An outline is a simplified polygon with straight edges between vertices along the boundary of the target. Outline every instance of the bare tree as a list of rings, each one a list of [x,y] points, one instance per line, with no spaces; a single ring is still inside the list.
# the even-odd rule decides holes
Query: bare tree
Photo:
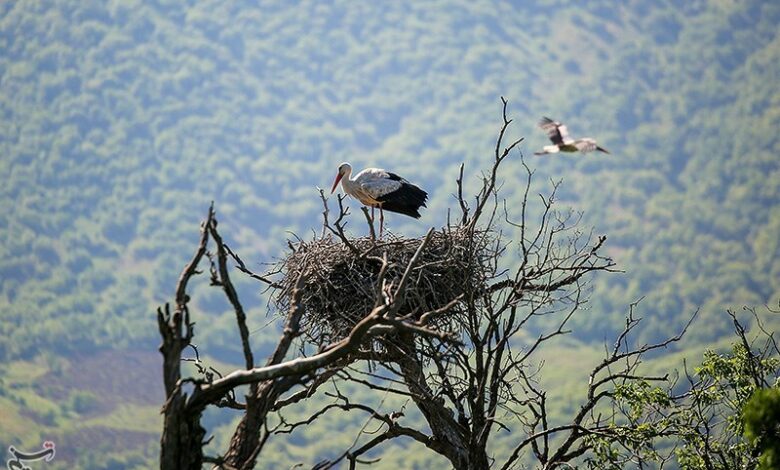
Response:
[[[167,305],[157,311],[158,325],[163,341],[161,347],[166,401],[163,407],[164,427],[161,439],[161,469],[200,469],[204,463],[211,463],[222,469],[252,469],[272,431],[268,423],[268,414],[294,404],[308,397],[339,370],[358,358],[353,356],[364,342],[373,336],[391,333],[412,332],[416,335],[444,338],[440,333],[413,319],[398,320],[397,312],[399,305],[392,300],[404,297],[404,282],[396,284],[386,283],[383,275],[379,275],[376,305],[354,324],[346,336],[320,349],[316,354],[288,359],[293,343],[301,334],[301,320],[303,313],[299,300],[304,278],[300,276],[295,282],[283,330],[275,349],[262,366],[258,366],[251,348],[244,308],[230,278],[228,259],[234,259],[239,270],[272,287],[280,287],[273,280],[250,271],[243,262],[223,241],[217,229],[217,220],[212,206],[202,226],[200,243],[192,259],[182,271],[176,289],[174,311]],[[193,342],[194,324],[189,307],[188,283],[192,277],[200,273],[204,257],[208,258],[211,284],[221,288],[233,307],[243,352],[245,367],[225,375],[204,365]],[[243,412],[241,421],[235,430],[228,449],[222,455],[204,456],[206,431],[201,424],[202,412],[209,406],[234,409]],[[182,377],[181,365],[183,361],[193,362],[201,373],[196,377]],[[249,384],[249,392],[242,403],[236,397],[235,388]],[[413,257],[406,266],[407,272],[414,268],[417,257]],[[195,357],[183,357],[186,348],[194,350]],[[419,244],[418,252],[425,249],[428,237]]]
[[[319,468],[332,468],[344,460],[354,469],[368,453],[392,438],[406,436],[447,458],[455,469],[513,468],[521,464],[522,455],[531,455],[542,468],[556,468],[576,461],[598,445],[593,436],[608,437],[629,446],[620,427],[613,426],[615,415],[601,413],[606,405],[611,405],[621,384],[642,381],[663,381],[668,378],[642,375],[636,371],[643,355],[680,339],[680,335],[658,344],[631,345],[627,338],[639,322],[630,311],[624,330],[602,362],[593,368],[585,396],[576,414],[567,423],[554,425],[548,421],[547,393],[539,386],[537,352],[550,340],[568,333],[567,324],[586,302],[584,289],[589,275],[616,270],[613,260],[601,254],[606,237],[587,235],[577,229],[578,216],[571,211],[560,213],[553,209],[558,183],[554,183],[550,196],[540,195],[539,206],[533,207],[529,197],[533,173],[520,157],[520,163],[526,172],[525,188],[519,207],[519,220],[511,220],[507,204],[500,196],[502,165],[523,139],[503,144],[511,121],[507,117],[507,101],[503,100],[503,121],[497,138],[492,167],[482,176],[482,185],[471,206],[464,194],[462,164],[457,182],[458,220],[449,224],[444,230],[466,234],[466,251],[455,255],[479,264],[480,279],[464,284],[448,315],[455,318],[447,330],[461,338],[457,343],[442,341],[434,336],[417,337],[404,331],[385,343],[383,352],[372,357],[378,361],[380,370],[364,370],[355,363],[335,373],[338,377],[377,391],[402,396],[412,401],[424,418],[426,426],[404,423],[402,412],[387,413],[363,404],[355,404],[336,391],[331,394],[338,401],[323,408],[362,412],[379,423],[382,430],[361,441],[335,459],[320,464]],[[513,449],[498,462],[490,451],[490,441],[497,429],[512,430],[519,437]],[[519,257],[505,256],[510,243],[502,238],[507,227],[519,233],[515,244]],[[543,319],[548,326],[555,317],[555,326],[529,339],[528,332],[536,320]],[[519,260],[508,267],[507,259]],[[538,214],[532,222],[530,213]]]

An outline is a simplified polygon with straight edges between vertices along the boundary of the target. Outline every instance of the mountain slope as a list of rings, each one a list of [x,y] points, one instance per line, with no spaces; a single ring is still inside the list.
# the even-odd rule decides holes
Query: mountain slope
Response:
[[[289,230],[302,236],[319,229],[320,203],[315,187],[328,187],[340,162],[387,167],[425,188],[432,196],[420,222],[391,215],[386,221],[393,232],[416,235],[445,222],[459,163],[465,161],[470,191],[479,186],[478,171],[489,163],[500,123],[500,95],[508,98],[512,138],[527,137],[522,147],[525,160],[535,171],[533,192],[548,191],[550,179],[563,179],[557,207],[583,211],[582,230],[608,234],[607,247],[625,272],[595,278],[588,311],[574,319],[575,335],[590,349],[619,327],[628,304],[644,295],[645,341],[676,333],[696,308],[702,316],[690,333],[690,349],[719,339],[731,329],[723,310],[780,300],[780,91],[780,5],[772,2],[596,2],[546,1],[520,5],[462,2],[357,4],[353,2],[228,4],[210,0],[183,5],[164,2],[7,2],[0,4],[0,202],[0,358],[17,366],[60,356],[68,360],[107,350],[154,350],[158,343],[153,309],[170,299],[178,273],[196,245],[199,221],[214,200],[223,236],[257,270],[283,252]],[[201,348],[222,360],[234,362],[239,353],[228,305],[200,281],[195,290]],[[574,136],[595,136],[612,155],[532,156],[547,140],[535,123],[544,114],[565,122]],[[268,322],[264,299],[250,281],[240,281],[256,349],[267,348],[272,337],[260,328]],[[523,174],[518,155],[511,156],[503,187],[510,215],[517,216]],[[15,416],[21,404],[0,401],[0,408]]]

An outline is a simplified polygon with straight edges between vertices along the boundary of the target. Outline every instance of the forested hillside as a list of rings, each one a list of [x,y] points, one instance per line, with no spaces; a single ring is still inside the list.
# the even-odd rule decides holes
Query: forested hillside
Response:
[[[73,416],[95,415],[95,426],[124,429],[113,405],[85,406],[97,398],[73,395],[77,385],[62,378],[48,389],[36,382],[35,364],[62,371],[87,357],[123,358],[123,371],[155,369],[154,361],[133,354],[153,352],[158,342],[153,309],[171,299],[176,278],[197,242],[198,225],[213,200],[229,244],[258,271],[283,251],[291,231],[303,237],[320,228],[321,203],[315,187],[329,188],[340,162],[390,168],[427,188],[432,198],[420,222],[391,215],[387,220],[391,231],[415,235],[445,222],[460,162],[465,162],[469,189],[477,188],[479,170],[489,161],[500,122],[500,95],[508,98],[513,137],[527,137],[522,146],[525,162],[535,171],[534,190],[547,191],[550,179],[563,181],[557,207],[583,211],[582,230],[608,235],[607,248],[625,274],[600,275],[593,284],[589,312],[574,319],[575,336],[587,345],[598,345],[618,328],[629,303],[642,297],[646,339],[675,334],[697,307],[702,315],[690,333],[688,348],[719,340],[731,328],[724,309],[778,303],[780,287],[780,3],[760,1],[570,2],[334,2],[138,2],[26,1],[0,3],[0,303],[0,351],[6,383],[17,387],[0,398],[1,416],[24,420],[36,406],[35,426],[0,427],[0,449],[20,435],[32,443],[47,429],[70,429]],[[204,310],[202,345],[214,358],[236,362],[239,349],[227,305],[215,294],[193,299]],[[594,136],[611,154],[533,156],[547,138],[535,125],[543,114],[565,122],[573,136]],[[148,456],[154,454],[156,396],[121,409],[129,416],[144,410],[151,425],[127,431]],[[244,282],[253,337],[260,350],[265,343],[266,304],[253,285]],[[503,188],[510,214],[517,214],[523,171],[516,154]],[[44,404],[22,404],[19,397],[31,389],[49,398]],[[97,418],[113,409],[114,422]]]

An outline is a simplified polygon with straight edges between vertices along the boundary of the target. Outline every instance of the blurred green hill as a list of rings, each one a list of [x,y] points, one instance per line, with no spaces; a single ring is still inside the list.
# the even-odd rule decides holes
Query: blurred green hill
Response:
[[[697,307],[702,313],[686,343],[693,349],[718,340],[731,330],[724,309],[778,302],[780,291],[780,6],[777,2],[568,1],[508,2],[269,2],[65,1],[0,2],[0,319],[0,356],[7,386],[0,400],[0,416],[32,420],[34,427],[0,427],[0,449],[21,436],[32,445],[48,430],[69,428],[74,417],[92,413],[101,429],[124,422],[123,414],[149,417],[144,426],[114,440],[139,440],[141,453],[116,468],[153,457],[156,425],[152,398],[133,404],[145,413],[98,403],[68,384],[41,391],[32,370],[65,370],[87,355],[153,353],[158,343],[153,309],[171,298],[177,276],[197,242],[198,225],[212,199],[228,242],[256,270],[282,253],[290,231],[305,236],[320,227],[317,187],[329,187],[339,162],[390,168],[425,187],[433,197],[421,221],[389,217],[392,231],[413,235],[445,222],[459,163],[465,160],[470,189],[477,188],[479,170],[489,162],[500,122],[500,95],[508,98],[513,137],[525,136],[524,159],[535,170],[534,191],[546,191],[550,180],[564,179],[557,207],[584,212],[580,228],[607,234],[610,253],[626,273],[600,277],[593,282],[590,308],[571,325],[583,347],[596,347],[618,327],[629,303],[644,295],[645,341],[675,333]],[[239,350],[228,305],[203,287],[195,294],[201,346],[217,359],[235,362]],[[544,114],[565,122],[574,136],[595,136],[612,155],[531,155],[546,139],[535,123]],[[256,348],[262,351],[273,338],[262,327],[268,320],[264,300],[253,283],[241,282]],[[516,155],[503,183],[510,215],[518,216],[523,172]],[[48,402],[20,404],[19,397],[37,390]],[[154,363],[146,356],[121,368],[146,367]],[[52,413],[24,417],[37,407]],[[82,466],[106,467],[107,462],[82,462]]]

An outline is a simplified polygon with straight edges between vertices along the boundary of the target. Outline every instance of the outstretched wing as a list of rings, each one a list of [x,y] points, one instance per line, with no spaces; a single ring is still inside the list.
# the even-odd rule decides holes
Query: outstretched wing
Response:
[[[559,145],[570,144],[572,141],[568,133],[567,127],[560,122],[555,121],[547,117],[543,117],[539,122],[539,127],[545,131],[554,145]]]
[[[564,144],[567,145],[571,144],[575,141],[570,136],[567,129],[566,125],[562,124],[559,123],[558,128],[558,132]]]
[[[547,117],[543,117],[539,122],[539,127],[546,132],[548,136],[554,145],[563,145],[563,140],[558,128],[560,123],[556,122],[551,119]]]
[[[597,149],[596,141],[590,138],[585,138],[575,141],[574,145],[580,152],[585,153],[591,152]]]

